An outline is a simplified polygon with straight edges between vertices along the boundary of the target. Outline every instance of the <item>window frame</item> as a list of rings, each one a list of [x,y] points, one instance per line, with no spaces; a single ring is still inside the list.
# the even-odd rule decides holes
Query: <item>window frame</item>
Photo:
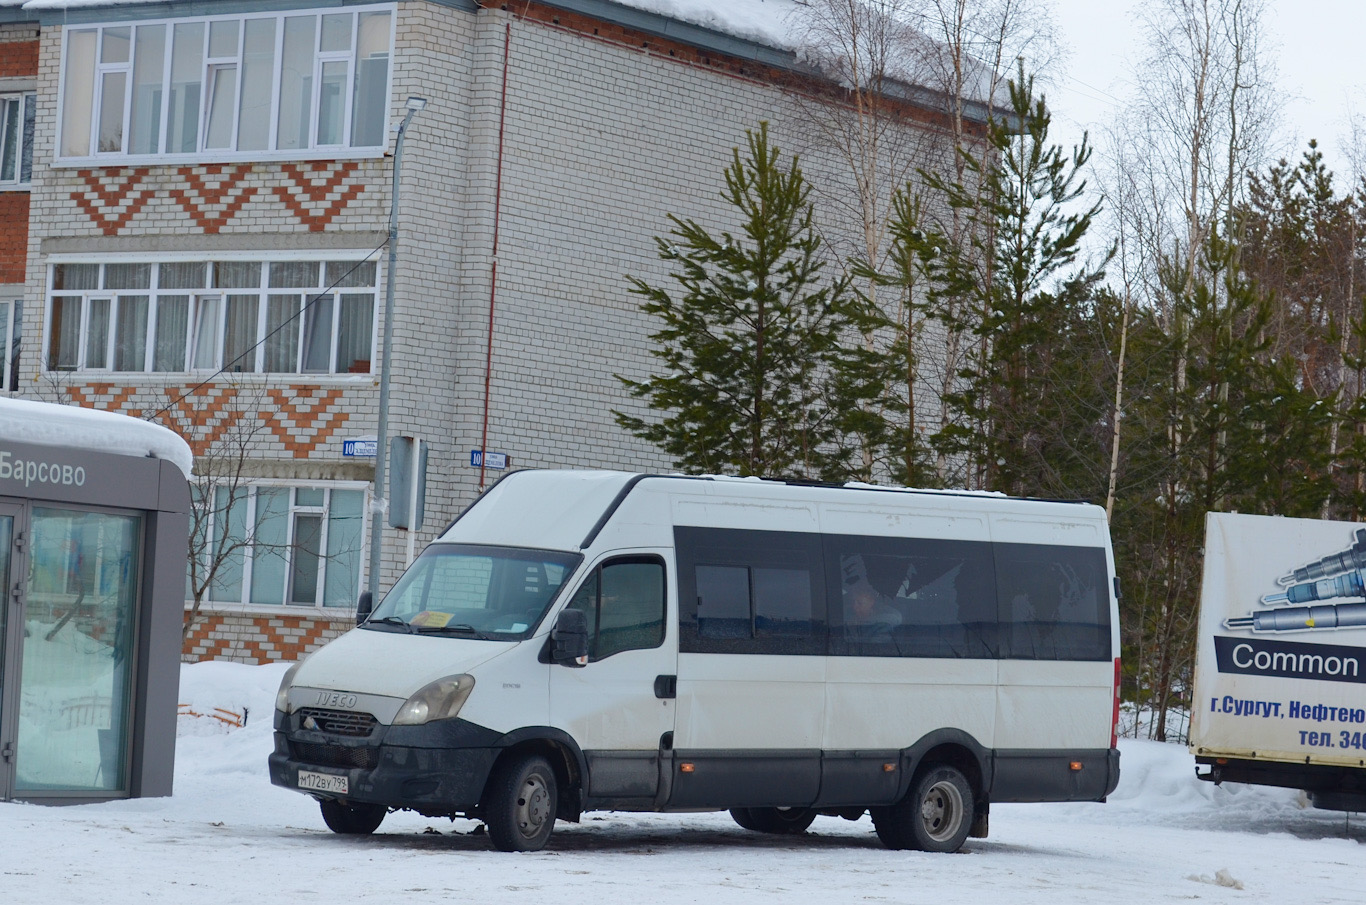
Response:
[[[54,167],[102,165],[365,158],[383,157],[387,149],[394,114],[392,101],[398,12],[395,2],[364,5],[324,6],[305,9],[68,25],[62,31],[53,163]],[[362,61],[358,59],[362,16],[374,13],[387,13],[389,19],[385,102],[378,145],[353,144],[353,123]],[[307,131],[299,148],[279,148],[279,121],[285,77],[284,25],[288,18],[315,18]],[[239,150],[245,71],[248,65],[247,24],[255,20],[274,20],[270,84],[270,107],[265,149]],[[130,153],[139,29],[164,26],[162,72],[159,93],[157,148],[149,153]],[[173,67],[176,25],[203,24],[197,67],[198,89],[194,152],[171,150]],[[85,94],[86,86],[72,82],[69,64],[72,35],[93,32],[97,59],[91,64],[90,117],[84,128],[72,121],[82,135],[88,126],[89,140],[85,154],[63,154],[66,141],[68,89]],[[339,144],[319,145],[317,129],[323,88],[320,77],[325,63],[345,62],[346,78],[341,99]],[[118,150],[101,151],[99,141],[106,74],[124,72],[120,144]],[[213,77],[230,70],[234,73],[233,107],[227,129],[228,147],[207,148],[214,95]],[[349,49],[342,51],[321,51],[324,15],[348,15],[351,20]],[[238,22],[236,52],[232,57],[210,55],[210,35],[213,22]],[[129,54],[126,63],[102,62],[103,39],[106,29],[129,28]]]
[[[600,662],[620,654],[643,650],[655,650],[663,646],[667,638],[669,625],[668,586],[668,567],[663,557],[656,554],[629,554],[610,558],[597,563],[567,598],[565,609],[573,609],[577,598],[591,583],[594,587],[594,604],[591,612],[584,611],[588,621],[589,663]],[[599,651],[601,629],[603,582],[603,572],[610,568],[631,565],[644,565],[657,566],[659,571],[660,611],[660,634],[653,644],[646,646],[621,648],[602,655]]]
[[[36,90],[29,89],[16,91],[0,91],[0,191],[29,191],[32,185],[33,150],[36,137]],[[15,144],[14,175],[12,179],[3,179],[3,149],[8,138],[6,109],[10,103],[16,103],[18,107],[16,119],[18,134]],[[25,125],[30,116],[35,117],[35,134],[29,137]],[[24,180],[23,173],[26,148],[29,165],[29,179]]]
[[[1110,576],[1104,549],[1100,547],[1037,543],[995,542],[993,552],[1000,630],[1000,659],[1040,662],[1107,662],[1119,653],[1111,649]],[[1061,618],[1064,599],[1054,600],[1052,591],[1059,588],[1069,570],[1075,580],[1090,576],[1090,605],[1096,618],[1084,620],[1049,618],[1035,608],[1028,592],[1039,589],[1040,566],[1048,572],[1040,602],[1056,603],[1053,612]],[[1029,615],[1014,613],[1016,596],[1023,596]],[[1077,574],[1084,569],[1088,575]]]
[[[1014,543],[1000,540],[937,538],[921,536],[799,532],[674,525],[678,594],[679,654],[820,655],[857,658],[948,659],[1041,662],[1107,662],[1113,657],[1109,562],[1105,547],[1092,545]],[[846,637],[843,590],[865,583],[889,601],[885,570],[876,584],[868,563],[847,572],[844,558],[856,555],[890,559],[943,561],[961,557],[960,565],[925,581],[927,589],[957,569],[965,569],[958,602],[959,623],[911,620],[890,626],[886,636]],[[763,633],[757,622],[755,570],[809,568],[813,580],[812,629],[809,636]],[[745,570],[750,622],[748,635],[725,626],[716,634],[704,634],[700,620],[697,570],[710,567]],[[1013,614],[1009,590],[1035,588],[1046,609],[1027,618]],[[948,639],[930,637],[930,630],[942,624],[965,631],[956,649]],[[1051,648],[1033,641],[1027,651],[1014,638],[1032,631],[1057,637]],[[1046,611],[1057,588],[1057,615],[1070,600],[1079,619],[1050,618]],[[1075,576],[1072,587],[1085,593],[1066,595],[1057,578]],[[1041,567],[1049,572],[1041,582],[1037,578]],[[962,621],[964,615],[985,618]]]
[[[17,389],[19,353],[22,347],[23,298],[6,298],[0,300],[0,392],[12,392]]]
[[[825,538],[825,554],[831,583],[828,589],[832,601],[841,601],[832,607],[831,656],[886,657],[909,659],[955,659],[1000,660],[1000,612],[996,597],[995,546],[994,541],[916,536],[881,536],[831,533]],[[906,620],[889,627],[885,637],[876,632],[863,634],[849,622],[843,598],[846,590],[859,582],[851,575],[843,575],[846,558],[861,557],[866,572],[874,572],[873,563],[961,560],[961,567],[969,573],[954,584],[979,593],[974,597],[955,602],[959,621],[944,623],[950,633],[960,630],[964,633],[955,645],[931,634],[931,628],[907,613]],[[861,578],[888,605],[902,612],[906,602],[888,594],[885,583],[874,583],[868,573]],[[962,621],[963,614],[990,615],[990,622]],[[928,580],[924,587],[934,586],[943,575]],[[923,588],[916,588],[916,598]]]
[[[360,544],[356,551],[356,594],[367,585],[368,565],[370,483],[339,481],[274,481],[247,483],[239,489],[246,495],[239,500],[245,545],[239,550],[228,555],[237,558],[241,570],[234,582],[238,586],[237,599],[223,599],[221,587],[210,586],[202,603],[204,609],[261,609],[267,611],[345,612],[356,605],[356,598],[327,605],[329,569],[334,556],[328,554],[333,508],[333,492],[352,491],[362,493],[361,526],[357,534]],[[254,536],[258,528],[258,509],[261,490],[284,491],[289,495],[283,513],[285,535],[279,546],[284,552],[267,551],[266,555],[281,556],[284,561],[280,578],[280,604],[253,600],[254,571],[258,554]],[[315,577],[316,603],[293,601],[297,520],[300,515],[320,517],[321,523],[318,538],[317,564]],[[228,517],[228,509],[220,513],[215,502],[207,515],[203,563],[213,556],[218,536],[219,518]],[[298,490],[322,490],[324,495],[322,505],[299,504]],[[202,507],[204,502],[197,493],[191,505]],[[223,487],[210,487],[212,493]],[[193,599],[187,594],[187,604]]]
[[[269,255],[249,252],[207,256],[195,252],[133,257],[65,254],[49,256],[43,320],[41,368],[44,373],[136,374],[169,378],[213,374],[224,367],[228,343],[228,316],[232,296],[251,296],[256,298],[255,324],[251,352],[234,375],[285,375],[310,379],[366,378],[376,373],[379,344],[380,293],[386,276],[383,263],[370,250],[334,251],[325,249]],[[135,296],[148,299],[141,370],[114,370],[115,350],[111,344],[102,367],[90,367],[86,356],[91,302],[110,298],[110,343],[115,342],[119,298]],[[98,267],[96,283],[103,286],[109,265],[146,263],[150,267],[147,288],[55,289],[57,266],[86,264]],[[180,370],[157,370],[158,322],[162,300],[175,300],[188,299],[182,363]],[[369,297],[369,368],[352,370],[359,358],[344,362],[338,360],[347,298]],[[293,338],[292,370],[267,371],[272,297],[293,296],[297,301],[283,323],[294,317],[297,329]],[[75,362],[71,367],[55,367],[53,327],[55,298],[76,299],[79,306]],[[305,370],[308,337],[304,327],[314,302],[331,306],[326,370]],[[254,286],[210,286],[213,265],[233,261],[260,265]],[[312,287],[282,287],[269,285],[272,264],[305,263],[316,266]],[[160,265],[195,264],[205,268],[202,288],[161,287]],[[326,292],[331,265],[355,265],[369,262],[375,267],[372,286],[353,286],[345,279]],[[214,301],[213,352],[204,358],[212,363],[197,366],[203,310]]]
[[[679,601],[679,653],[759,654],[793,656],[826,656],[828,651],[829,617],[827,570],[820,533],[701,527],[675,525],[674,530]],[[720,637],[703,634],[699,621],[697,594],[697,568],[745,568],[751,629],[748,637]],[[808,575],[811,617],[807,635],[794,635],[758,626],[755,570],[804,571]]]

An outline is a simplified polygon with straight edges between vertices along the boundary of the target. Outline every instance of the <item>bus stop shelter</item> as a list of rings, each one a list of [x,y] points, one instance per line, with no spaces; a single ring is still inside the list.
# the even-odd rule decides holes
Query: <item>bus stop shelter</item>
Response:
[[[5,592],[0,608],[0,798],[52,804],[171,794],[190,499],[188,480],[192,459],[185,440],[164,427],[127,416],[67,406],[0,398],[0,586]]]

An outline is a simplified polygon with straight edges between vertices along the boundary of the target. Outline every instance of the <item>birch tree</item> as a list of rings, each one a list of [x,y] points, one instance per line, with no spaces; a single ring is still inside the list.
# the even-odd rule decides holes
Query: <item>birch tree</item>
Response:
[[[1223,497],[1205,498],[1197,488],[1222,486],[1206,470],[1222,459],[1228,433],[1214,435],[1215,455],[1194,456],[1187,448],[1195,427],[1197,401],[1188,390],[1193,344],[1205,338],[1193,335],[1190,313],[1197,291],[1207,291],[1213,313],[1223,312],[1222,328],[1225,339],[1235,324],[1228,305],[1227,282],[1212,272],[1206,250],[1217,232],[1235,253],[1240,246],[1234,212],[1244,193],[1244,173],[1262,162],[1276,114],[1272,90],[1274,71],[1263,44],[1263,0],[1154,0],[1139,11],[1145,52],[1135,73],[1136,101],[1123,113],[1129,202],[1119,209],[1143,270],[1130,283],[1142,291],[1138,301],[1153,312],[1170,357],[1165,385],[1151,388],[1145,410],[1165,439],[1155,497],[1161,505],[1160,526],[1136,533],[1129,557],[1152,557],[1159,565],[1127,600],[1151,613],[1141,624],[1154,635],[1136,639],[1145,656],[1140,683],[1158,697],[1154,736],[1164,738],[1172,690],[1189,687],[1202,521],[1194,516],[1201,505],[1223,506]]]

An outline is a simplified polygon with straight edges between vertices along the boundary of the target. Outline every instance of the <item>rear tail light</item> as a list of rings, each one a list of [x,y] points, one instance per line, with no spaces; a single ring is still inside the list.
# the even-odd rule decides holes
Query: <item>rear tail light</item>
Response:
[[[1114,687],[1114,697],[1110,743],[1110,749],[1117,748],[1117,732],[1120,714],[1121,696],[1121,681],[1122,677],[1121,660],[1117,657],[1114,661],[1115,670]]]

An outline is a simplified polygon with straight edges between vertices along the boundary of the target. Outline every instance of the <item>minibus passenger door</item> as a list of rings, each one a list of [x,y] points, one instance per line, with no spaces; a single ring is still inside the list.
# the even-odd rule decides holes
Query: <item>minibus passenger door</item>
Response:
[[[677,636],[668,630],[667,585],[664,557],[652,554],[614,557],[596,567],[573,594],[567,607],[585,612],[589,639],[588,665],[577,667],[571,663],[553,664],[550,685],[551,724],[567,732],[583,750],[589,766],[586,794],[591,799],[652,800],[658,791],[660,750],[665,736],[674,730],[673,678],[676,674]]]

